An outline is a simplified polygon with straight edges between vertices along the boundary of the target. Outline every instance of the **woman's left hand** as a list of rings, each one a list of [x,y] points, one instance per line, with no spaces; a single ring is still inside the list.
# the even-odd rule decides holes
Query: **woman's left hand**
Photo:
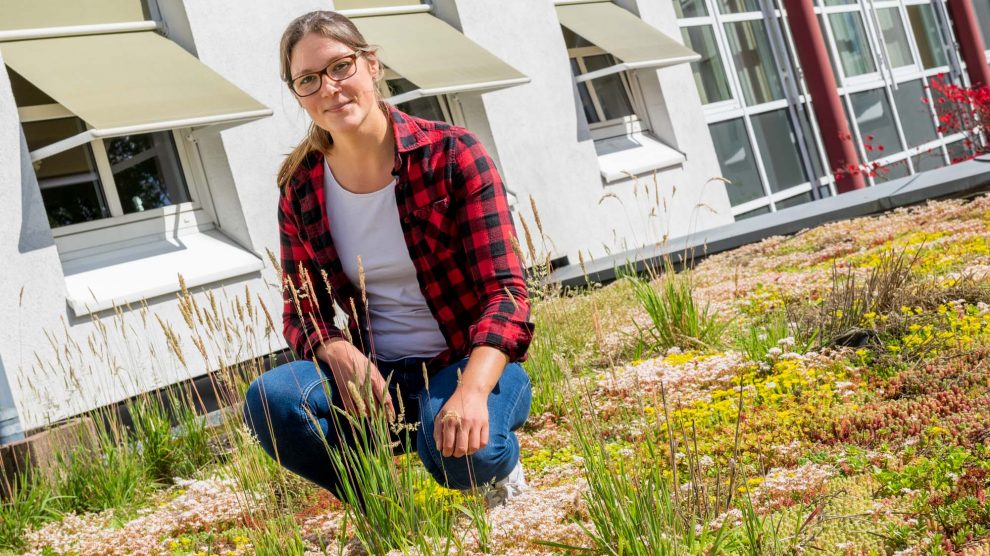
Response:
[[[444,457],[462,457],[473,454],[487,445],[489,437],[488,395],[480,391],[471,392],[462,386],[458,387],[438,413],[434,422],[434,439],[438,449]]]

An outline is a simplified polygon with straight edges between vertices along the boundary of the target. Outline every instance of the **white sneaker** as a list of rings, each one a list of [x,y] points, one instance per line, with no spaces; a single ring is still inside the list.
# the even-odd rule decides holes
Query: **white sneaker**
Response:
[[[507,477],[494,483],[494,484],[485,494],[485,503],[488,508],[492,508],[503,505],[509,500],[520,495],[529,488],[525,480],[522,466],[520,460]]]

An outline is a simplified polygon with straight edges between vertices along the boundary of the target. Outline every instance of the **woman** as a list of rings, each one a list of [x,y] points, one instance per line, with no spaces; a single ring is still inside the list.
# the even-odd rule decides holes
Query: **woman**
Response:
[[[266,372],[248,387],[244,416],[265,450],[287,468],[344,498],[341,481],[327,452],[354,443],[353,431],[335,425],[334,406],[359,415],[367,406],[359,397],[367,380],[375,398],[369,404],[419,427],[412,441],[427,470],[443,485],[463,490],[495,482],[488,502],[499,503],[525,488],[515,431],[529,414],[531,387],[521,362],[532,337],[527,291],[518,257],[510,245],[515,235],[503,186],[490,157],[475,137],[462,128],[412,117],[383,102],[379,88],[384,69],[351,20],[333,11],[315,11],[297,18],[287,27],[280,44],[282,78],[312,120],[308,135],[283,163],[278,178],[281,191],[278,210],[284,292],[284,337],[299,359]]]

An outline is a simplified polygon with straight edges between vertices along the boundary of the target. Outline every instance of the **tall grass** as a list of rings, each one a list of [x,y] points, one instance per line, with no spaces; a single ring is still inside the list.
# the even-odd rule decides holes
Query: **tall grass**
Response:
[[[15,475],[13,484],[7,485],[7,497],[0,500],[0,549],[20,550],[24,548],[23,531],[28,528],[38,526],[47,521],[58,518],[61,514],[58,508],[59,499],[53,494],[48,483],[40,473],[24,474]]]
[[[706,303],[701,303],[695,299],[692,282],[689,276],[675,273],[669,259],[664,266],[664,270],[657,278],[658,286],[654,287],[651,282],[634,275],[628,275],[624,279],[630,282],[638,300],[649,316],[652,326],[642,330],[652,342],[650,347],[655,350],[663,350],[678,346],[683,349],[704,350],[714,349],[723,345],[724,341],[723,335],[730,323],[727,319],[723,319]]]

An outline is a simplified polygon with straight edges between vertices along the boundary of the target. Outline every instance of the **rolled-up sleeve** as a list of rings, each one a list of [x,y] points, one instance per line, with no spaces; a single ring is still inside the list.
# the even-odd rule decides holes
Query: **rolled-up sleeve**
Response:
[[[504,186],[492,160],[476,137],[466,130],[457,137],[454,177],[464,195],[464,205],[457,215],[458,224],[467,257],[468,268],[482,305],[480,316],[469,328],[470,349],[482,345],[493,346],[506,353],[511,361],[524,360],[534,331],[530,316],[530,307],[527,288],[521,263],[512,246],[512,240],[516,235]]]
[[[299,359],[312,359],[319,343],[343,337],[342,332],[323,318],[321,310],[332,312],[332,301],[325,299],[321,304],[322,276],[300,240],[297,216],[298,211],[293,209],[290,187],[285,187],[279,201],[278,212],[278,222],[280,237],[280,259],[282,268],[283,334],[288,345]]]

